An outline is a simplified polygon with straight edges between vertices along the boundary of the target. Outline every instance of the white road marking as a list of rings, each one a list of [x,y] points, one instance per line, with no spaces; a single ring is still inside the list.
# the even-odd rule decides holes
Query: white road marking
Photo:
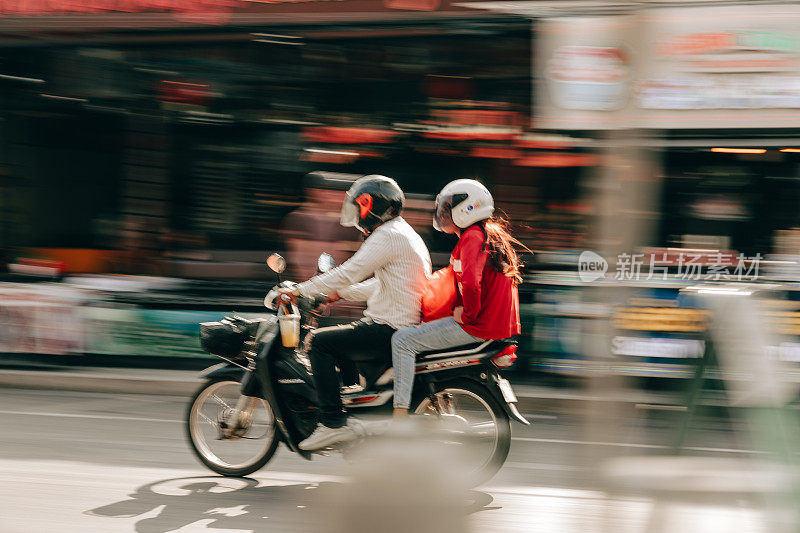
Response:
[[[671,446],[651,444],[626,443],[595,441],[584,441],[564,439],[533,438],[529,437],[513,437],[511,441],[536,442],[543,443],[566,444],[581,445],[604,446],[630,448],[657,449],[670,449]],[[767,452],[755,450],[706,447],[682,447],[683,450],[723,453],[759,454]]]
[[[113,420],[136,421],[166,423],[183,423],[183,420],[164,419],[141,417],[136,417],[109,415],[97,415],[83,414],[61,413],[37,412],[16,411],[8,410],[0,410],[0,415],[38,416],[62,418],[73,418],[94,419]]]
[[[184,424],[184,420],[108,415],[99,415],[64,413],[31,412],[6,410],[0,410],[0,415],[33,416],[39,416],[61,418],[70,418],[112,420],[149,422],[159,423]],[[671,446],[651,444],[592,441],[585,441],[565,439],[558,439],[523,437],[512,437],[513,441],[560,444],[603,446],[646,449],[669,449]],[[684,450],[715,453],[761,454],[766,452],[754,450],[707,447],[683,447]]]
[[[626,443],[607,442],[597,441],[585,441],[565,439],[537,438],[527,437],[513,437],[512,441],[534,442],[560,444],[587,445],[623,447],[636,448],[643,448],[662,449],[667,448],[667,446],[661,445]]]
[[[480,486],[479,490],[493,494],[511,494],[525,496],[556,498],[572,498],[584,500],[593,499],[602,500],[608,497],[603,491],[587,489],[579,489],[552,487],[491,485],[487,486]],[[645,498],[641,501],[647,501]]]
[[[544,463],[527,463],[507,461],[502,468],[508,468],[528,470],[538,470],[561,471],[577,471],[586,470],[586,468],[572,465],[567,465]]]
[[[130,491],[130,485],[142,482],[147,483],[150,491],[165,495],[182,495],[185,491],[176,489],[177,485],[187,480],[194,482],[207,481],[220,485],[220,489],[209,492],[222,492],[237,489],[237,484],[244,483],[236,478],[221,477],[201,468],[172,468],[125,466],[121,465],[112,466],[82,462],[84,461],[0,459],[0,483],[8,483],[4,487],[30,483],[34,484],[45,483],[56,485],[62,484],[72,486],[92,485],[122,487]],[[348,479],[342,476],[288,471],[267,471],[258,472],[250,477],[262,485],[312,484],[326,482],[343,482]],[[155,487],[148,484],[156,482]]]

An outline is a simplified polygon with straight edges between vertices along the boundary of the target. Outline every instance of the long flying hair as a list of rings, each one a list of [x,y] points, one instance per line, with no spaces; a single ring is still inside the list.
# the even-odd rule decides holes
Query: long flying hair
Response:
[[[484,230],[486,237],[486,249],[489,255],[489,262],[497,271],[513,279],[518,284],[522,282],[521,269],[523,265],[518,256],[515,246],[518,246],[530,252],[527,247],[511,235],[508,228],[509,224],[505,219],[494,216],[480,223]]]

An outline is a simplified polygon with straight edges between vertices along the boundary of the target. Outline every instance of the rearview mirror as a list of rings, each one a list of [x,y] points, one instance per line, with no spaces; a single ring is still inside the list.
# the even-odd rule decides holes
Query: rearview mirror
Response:
[[[279,254],[276,253],[269,256],[266,261],[269,268],[277,274],[281,274],[285,270],[286,266],[286,260]]]
[[[319,273],[325,273],[333,269],[336,265],[336,263],[332,256],[326,253],[324,253],[319,256],[317,265]]]

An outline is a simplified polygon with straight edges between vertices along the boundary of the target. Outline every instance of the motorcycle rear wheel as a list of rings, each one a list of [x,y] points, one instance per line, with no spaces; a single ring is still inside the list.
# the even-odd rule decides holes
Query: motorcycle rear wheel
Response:
[[[273,413],[269,403],[262,399],[253,399],[257,402],[252,411],[252,416],[248,425],[236,431],[234,438],[222,437],[222,426],[227,423],[226,417],[230,415],[241,395],[241,383],[228,379],[211,380],[202,385],[192,399],[187,411],[187,436],[192,449],[199,460],[211,470],[223,476],[240,477],[249,475],[263,467],[273,456],[280,442]]]
[[[491,479],[503,466],[510,450],[511,435],[510,420],[507,413],[486,388],[479,384],[468,380],[457,380],[438,384],[436,396],[440,406],[450,404],[449,414],[456,416],[459,424],[463,426],[465,437],[469,438],[476,451],[475,456],[480,458],[475,461],[474,468],[467,474],[467,480],[471,486],[477,486]],[[412,410],[416,415],[431,416],[439,415],[426,395],[419,399]]]

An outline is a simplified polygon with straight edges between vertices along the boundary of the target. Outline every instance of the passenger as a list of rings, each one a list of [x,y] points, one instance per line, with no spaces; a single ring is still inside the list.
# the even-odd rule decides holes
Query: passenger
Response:
[[[505,221],[492,217],[494,210],[493,198],[485,186],[474,180],[460,179],[447,184],[436,198],[433,226],[439,231],[458,234],[460,238],[452,254],[450,262],[456,278],[458,291],[456,306],[451,316],[416,325],[401,328],[392,336],[392,358],[394,369],[394,416],[399,418],[407,415],[411,400],[417,354],[424,351],[440,350],[490,339],[505,339],[521,333],[517,285],[521,282],[520,263],[513,245],[520,243],[508,233]]]

